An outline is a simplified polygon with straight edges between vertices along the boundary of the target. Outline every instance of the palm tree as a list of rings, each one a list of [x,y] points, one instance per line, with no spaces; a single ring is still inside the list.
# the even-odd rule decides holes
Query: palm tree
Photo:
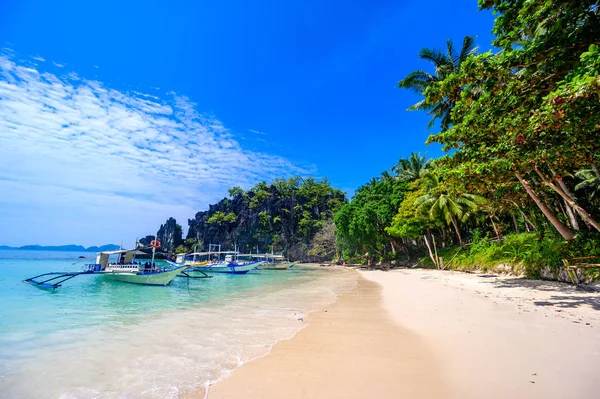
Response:
[[[400,158],[398,162],[391,170],[397,174],[402,179],[409,181],[414,181],[424,176],[431,168],[431,160],[426,158],[426,154],[422,156],[420,154],[412,153],[409,158]]]
[[[431,220],[441,220],[448,226],[452,223],[461,247],[463,244],[458,222],[464,222],[473,216],[479,209],[480,205],[486,202],[484,198],[473,194],[465,193],[458,195],[454,195],[441,192],[439,179],[430,172],[423,176],[426,178],[426,186],[429,192],[416,200],[417,212],[426,212]]]
[[[463,41],[462,47],[458,53],[457,53],[452,40],[448,39],[446,43],[447,47],[446,54],[441,51],[427,48],[422,49],[419,54],[420,58],[432,63],[435,69],[434,75],[422,70],[413,71],[398,83],[398,88],[403,88],[410,89],[424,95],[427,88],[443,80],[452,74],[460,71],[461,66],[468,56],[474,54],[477,50],[474,36],[466,36]],[[436,119],[441,119],[441,126],[442,130],[447,130],[451,123],[451,111],[459,97],[461,89],[459,86],[453,96],[444,98],[436,104],[428,103],[426,99],[420,101],[407,109],[410,110],[422,110],[433,116],[428,127],[432,127]]]
[[[589,198],[591,199],[600,197],[600,176],[598,173],[596,168],[591,169],[583,169],[578,172],[574,175],[582,181],[575,186],[575,190],[587,190],[589,193]]]

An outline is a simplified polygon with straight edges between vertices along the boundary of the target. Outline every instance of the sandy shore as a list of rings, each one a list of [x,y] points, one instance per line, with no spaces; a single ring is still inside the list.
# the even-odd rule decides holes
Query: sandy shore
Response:
[[[234,371],[231,377],[211,387],[208,398],[483,398],[600,398],[600,294],[583,292],[564,284],[426,270],[401,270],[388,272],[375,271],[363,272],[357,288],[345,294],[334,304],[311,314],[306,321],[310,324],[292,339],[278,343],[269,355],[249,363]]]

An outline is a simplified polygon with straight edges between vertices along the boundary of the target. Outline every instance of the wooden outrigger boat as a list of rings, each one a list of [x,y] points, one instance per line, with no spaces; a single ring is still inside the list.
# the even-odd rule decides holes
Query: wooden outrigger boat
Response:
[[[196,252],[189,254],[178,254],[176,264],[182,264],[189,267],[189,271],[195,271],[203,273],[218,273],[241,274],[245,274],[263,264],[265,260],[260,260],[240,261],[239,257],[242,256],[236,251],[221,251],[220,246],[210,244],[208,252]],[[216,251],[211,250],[216,247]]]
[[[155,250],[160,247],[160,242],[156,241],[152,241],[152,260],[148,262],[135,261],[135,255],[148,255],[138,249],[111,251],[101,252],[97,254],[96,263],[86,265],[83,270],[76,272],[54,272],[46,273],[26,279],[24,282],[40,288],[51,289],[55,289],[61,286],[65,281],[81,275],[99,275],[115,281],[143,285],[164,286],[168,285],[176,276],[189,267],[184,265],[169,268],[157,266],[154,261]],[[117,258],[115,262],[111,262],[112,258]]]
[[[262,270],[286,270],[294,266],[294,262],[291,262],[281,254],[264,254],[265,263],[259,267]],[[254,256],[259,256],[258,254]]]

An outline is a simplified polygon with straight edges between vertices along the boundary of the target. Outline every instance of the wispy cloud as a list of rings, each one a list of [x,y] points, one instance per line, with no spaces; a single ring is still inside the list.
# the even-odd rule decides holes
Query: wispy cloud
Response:
[[[34,60],[42,62],[45,62],[45,59],[39,56],[33,56],[35,57],[30,57]]]
[[[53,63],[55,66],[60,68],[64,68],[64,64],[56,63],[58,62],[53,62]]]
[[[247,187],[258,181],[296,174],[314,173],[281,157],[244,149],[219,119],[199,113],[191,99],[172,93],[161,98],[148,94],[115,90],[97,81],[87,80],[73,73],[58,76],[15,61],[11,56],[0,56],[0,193],[0,225],[15,227],[0,231],[0,244],[16,244],[38,242],[45,244],[72,242],[84,244],[97,244],[124,239],[132,240],[138,235],[154,232],[168,216],[175,216],[184,227],[188,218],[211,202],[225,195],[227,188],[236,185]]]
[[[249,130],[250,132],[260,135],[265,135],[267,134],[263,132],[250,129]]]

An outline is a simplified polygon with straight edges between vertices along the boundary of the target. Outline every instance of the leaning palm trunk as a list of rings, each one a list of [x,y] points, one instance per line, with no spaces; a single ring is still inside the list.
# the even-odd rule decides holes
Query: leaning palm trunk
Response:
[[[567,215],[568,215],[570,226],[576,231],[580,231],[580,227],[575,214],[574,214],[573,210],[569,204],[563,199]]]
[[[515,231],[518,235],[520,233],[519,226],[516,216],[514,213],[511,213],[512,218],[515,229]]]
[[[568,241],[572,241],[575,237],[568,227],[563,224],[556,216],[552,210],[542,201],[532,188],[529,182],[522,177],[519,173],[515,173],[515,175],[519,181],[523,186],[528,194],[533,200],[542,212],[550,222],[561,235],[564,239]]]
[[[451,221],[454,227],[459,241],[459,245],[462,247],[463,246],[462,237],[460,233],[456,219],[454,215],[451,215]]]
[[[428,249],[429,255],[436,268],[439,268],[430,246],[429,241],[428,243],[427,235],[422,236],[424,237],[425,243]]]
[[[567,204],[575,210],[582,218],[586,223],[592,225],[600,233],[600,224],[584,209],[579,205],[573,197],[563,190],[560,186],[555,184],[541,173],[539,169],[535,168],[536,172],[540,177],[545,185],[551,188],[563,198]]]
[[[498,229],[496,224],[495,224],[493,220],[493,216],[490,215],[489,218],[491,222],[493,229],[496,235],[496,238],[500,239],[500,233]]]
[[[595,172],[598,179],[600,179],[600,172],[598,168],[595,164],[592,163],[591,166],[592,168]]]
[[[574,213],[572,207],[568,204],[566,200],[563,200],[565,204],[566,211],[568,215],[569,220],[572,227],[575,231],[580,231],[580,227],[575,214]],[[562,190],[570,197],[574,198],[572,194],[564,182],[564,180],[560,177],[557,181]],[[556,172],[552,171],[552,175],[556,176]]]

